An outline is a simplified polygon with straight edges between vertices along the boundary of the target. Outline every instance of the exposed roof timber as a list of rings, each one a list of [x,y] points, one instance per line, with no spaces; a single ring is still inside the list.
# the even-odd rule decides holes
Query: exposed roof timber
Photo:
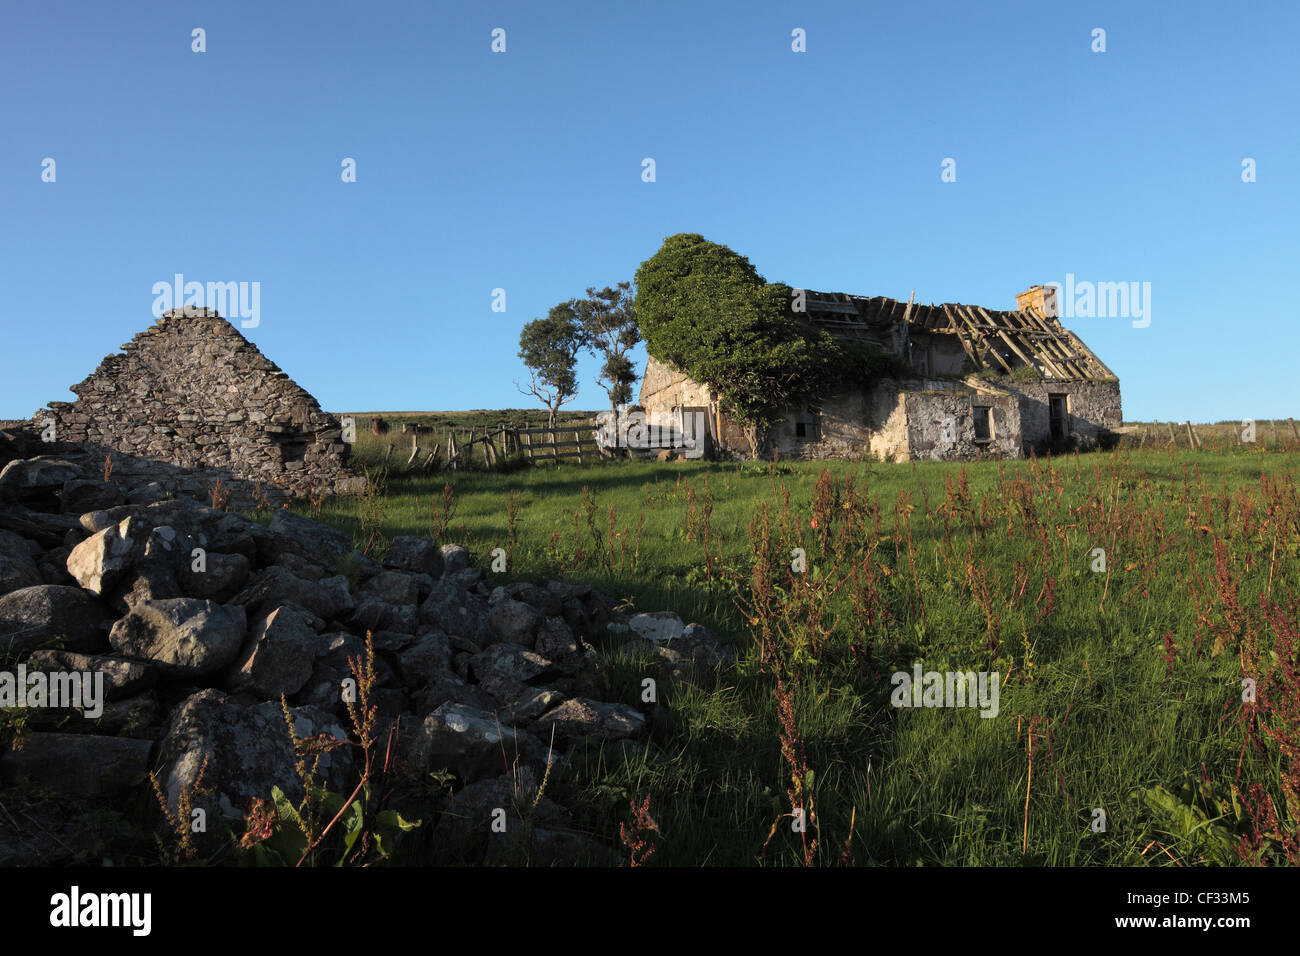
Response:
[[[1072,333],[1068,333],[1071,343],[1086,356],[1087,360],[1090,360],[1102,377],[1109,377],[1113,378],[1117,377],[1086,345],[1082,340]],[[1099,377],[1095,374],[1089,377]]]
[[[1062,367],[1057,365],[1053,359],[1060,359],[1059,355],[1053,356],[1051,348],[1046,347],[1051,343],[1043,339],[1042,348],[1035,349],[1034,353],[1048,370],[1057,378],[1066,378],[1070,376]],[[1030,320],[1024,316],[1017,314],[1017,319],[1022,327],[1021,336],[1039,339],[1052,334],[1036,328]]]
[[[1035,324],[1032,318],[1022,313],[1006,313],[1008,320],[1021,327],[1021,335],[1027,338],[1031,337],[1039,343],[1036,353],[1043,359],[1054,358],[1065,375],[1058,371],[1057,376],[1069,378],[1078,377],[1083,378],[1087,377],[1074,354],[1061,346],[1056,332]]]
[[[1058,333],[1056,337],[1050,340],[1052,345],[1061,352],[1069,355],[1071,359],[1081,370],[1082,377],[1097,377],[1097,372],[1090,368],[1089,358],[1102,376],[1109,376],[1113,374],[1089,351],[1077,337],[1070,333],[1057,323]],[[1040,322],[1046,323],[1045,319],[1039,317]]]
[[[974,365],[978,366],[983,364],[977,357],[972,345],[967,340],[965,336],[957,333],[957,338],[968,357]],[[955,319],[950,311],[948,306],[944,304],[943,309],[949,321],[951,327],[955,332],[957,324]]]
[[[1012,350],[1021,360],[1027,366],[1034,367],[1036,363],[1028,357],[1008,334],[1000,328],[996,331],[999,336]],[[992,321],[988,315],[982,308],[976,307],[980,315],[992,323]],[[1026,343],[1022,343],[1032,352],[1034,349]]]
[[[1067,338],[1064,328],[1053,329],[1040,319],[1042,330],[1031,338],[1024,336],[1024,325],[1032,321],[1025,314],[1018,312],[996,312],[992,314],[977,307],[985,322],[972,322],[971,327],[977,332],[1005,339],[1009,337],[1016,339],[1027,350],[1042,360],[1050,358],[1055,359],[1055,377],[1067,379],[1085,379],[1091,377],[1086,369],[1086,362],[1082,361],[1066,343],[1073,345],[1073,341]]]
[[[1026,365],[1035,366],[1057,379],[1086,379],[1115,376],[1113,372],[1075,335],[1054,319],[1048,319],[1032,307],[1017,311],[992,310],[955,303],[925,305],[882,297],[866,297],[806,290],[806,319],[837,336],[865,341],[897,351],[911,332],[955,335],[967,357],[977,366],[1012,370],[1006,356],[1013,354]]]
[[[813,305],[807,311],[812,312],[843,313],[851,314],[856,316],[858,312],[857,308],[851,303],[844,303],[828,301],[821,301],[814,303],[806,300],[805,305]]]
[[[1076,334],[1065,328],[1057,320],[1053,320],[1060,330],[1060,337],[1068,342],[1093,362],[1103,377],[1116,377],[1113,372]],[[1032,316],[1046,325],[1047,320],[1039,314],[1032,306],[1025,310]]]
[[[1006,372],[1010,373],[1012,369],[1011,365],[1003,358],[997,348],[991,346],[980,333],[973,317],[969,312],[968,308],[954,303],[954,310],[957,315],[975,335],[978,344],[984,346],[985,353],[993,356]]]

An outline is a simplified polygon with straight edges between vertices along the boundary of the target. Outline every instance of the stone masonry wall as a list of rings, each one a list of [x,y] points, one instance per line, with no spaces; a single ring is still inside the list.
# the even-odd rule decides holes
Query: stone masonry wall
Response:
[[[872,389],[852,388],[827,395],[820,404],[815,433],[799,437],[796,426],[803,415],[791,413],[769,434],[769,448],[778,451],[783,458],[824,459],[840,458],[855,459],[867,457],[882,459],[906,457],[907,433],[904,400],[897,382],[883,380]]]
[[[1028,445],[1050,441],[1051,436],[1049,398],[1053,394],[1068,394],[1068,431],[1078,435],[1086,441],[1103,440],[1121,424],[1122,412],[1119,382],[1091,381],[1044,381],[1031,383],[1009,383],[1005,386],[1018,394],[1023,441]]]
[[[649,357],[642,381],[639,403],[648,413],[667,414],[678,408],[705,408],[711,419],[709,427],[713,452],[747,456],[749,448],[743,429],[728,416],[719,413],[718,403],[713,400],[709,389],[691,379],[683,372]]]
[[[983,457],[1018,458],[1050,440],[1049,396],[1057,393],[1069,395],[1067,432],[1085,448],[1104,442],[1122,420],[1119,383],[1115,381],[1021,381],[1008,376],[988,380],[975,374],[962,380],[922,378],[904,381],[881,380],[872,390],[852,389],[828,394],[821,403],[815,431],[798,434],[798,422],[813,419],[795,408],[769,434],[768,450],[786,457],[809,459],[871,457],[883,460],[970,460]],[[695,406],[715,408],[706,389],[682,373],[652,359],[648,362],[641,390],[641,404],[650,412]],[[736,424],[722,413],[721,451],[749,458],[748,445]],[[975,441],[973,406],[989,407],[991,434],[989,440]]]
[[[969,460],[982,457],[1019,458],[1021,451],[1019,411],[1014,397],[1002,391],[945,383],[928,383],[936,387],[906,392],[906,400],[910,458],[916,460]],[[973,409],[977,405],[990,408],[991,439],[985,441],[975,441]]]
[[[71,389],[78,397],[75,402],[53,402],[33,418],[39,431],[53,418],[56,440],[114,452],[138,472],[142,463],[220,475],[258,482],[295,494],[358,492],[365,483],[346,469],[349,447],[342,440],[341,424],[215,311],[190,307],[170,311],[123,346],[123,354],[108,355],[93,374]]]

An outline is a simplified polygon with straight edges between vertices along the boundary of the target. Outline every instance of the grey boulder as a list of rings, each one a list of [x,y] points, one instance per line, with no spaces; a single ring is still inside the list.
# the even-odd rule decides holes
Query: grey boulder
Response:
[[[114,649],[125,656],[157,662],[166,675],[196,677],[218,672],[232,662],[244,643],[247,627],[245,612],[241,607],[194,599],[179,598],[138,603],[112,627],[109,640]]]
[[[546,749],[528,734],[503,726],[495,714],[459,704],[445,703],[406,734],[407,758],[411,766],[424,772],[447,770],[458,776],[464,784],[499,775],[513,766],[527,766],[544,771],[546,764]]]
[[[538,627],[542,620],[542,615],[537,609],[523,602],[507,598],[495,604],[488,612],[483,622],[478,639],[481,644],[506,643],[530,647],[534,644]]]
[[[92,535],[73,548],[67,559],[67,570],[81,587],[98,595],[104,595],[123,579],[142,555],[148,528],[137,519],[127,518],[117,524],[111,525]]]
[[[66,482],[81,477],[81,470],[72,463],[64,460],[45,457],[30,459],[19,459],[8,462],[0,472],[0,500],[18,500],[52,492],[63,487]]]
[[[113,621],[112,615],[88,593],[80,588],[54,585],[37,585],[12,592],[0,598],[0,653],[22,654],[28,650],[57,643],[62,649],[92,653],[103,649]]]
[[[645,735],[647,728],[646,718],[636,710],[624,704],[600,702],[585,698],[574,698],[566,701],[544,715],[538,721],[538,730],[545,738],[551,727],[555,729],[557,739],[570,740],[585,738],[606,741],[638,738]]]
[[[246,692],[263,699],[279,700],[280,695],[295,695],[311,678],[316,658],[316,649],[320,641],[305,614],[287,606],[282,606],[254,621],[248,641],[230,670],[226,684],[231,692]]]
[[[30,655],[26,663],[29,671],[36,670],[103,674],[105,697],[111,701],[129,697],[151,688],[157,683],[158,675],[157,668],[148,663],[105,655],[88,655],[62,650],[38,650]]]
[[[273,608],[286,603],[294,603],[325,619],[332,619],[355,606],[346,577],[339,575],[314,582],[298,577],[282,567],[271,566],[258,573],[230,602],[247,608],[254,613]]]
[[[411,573],[426,574],[436,579],[442,576],[444,568],[444,560],[442,551],[432,539],[415,536],[397,536],[391,541],[384,564],[390,568]]]
[[[208,762],[202,785],[212,791],[197,796],[193,805],[226,817],[240,818],[253,798],[270,800],[272,784],[279,786],[296,805],[304,795],[295,767],[297,760],[279,702],[268,701],[246,708],[217,689],[207,689],[190,696],[173,712],[167,732],[159,747],[159,776],[169,805],[175,810],[182,788],[193,789],[205,757]],[[317,778],[331,791],[348,793],[353,785],[351,747],[343,746],[321,754]],[[330,714],[316,707],[304,706],[289,709],[295,733],[300,739],[324,734],[337,739],[346,739],[346,732]]]

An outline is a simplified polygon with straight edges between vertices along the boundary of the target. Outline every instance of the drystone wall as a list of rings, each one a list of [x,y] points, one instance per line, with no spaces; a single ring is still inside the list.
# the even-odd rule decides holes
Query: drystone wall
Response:
[[[342,425],[214,310],[189,307],[170,311],[123,346],[123,354],[108,355],[93,374],[71,389],[79,398],[74,402],[53,402],[34,417],[33,424],[45,440],[81,445],[91,455],[113,455],[116,469],[138,475],[154,471],[167,491],[188,491],[191,484],[210,485],[219,477],[242,498],[258,483],[274,496],[360,492],[365,483],[346,468],[349,447],[342,439]]]
[[[142,818],[155,799],[147,773],[154,772],[170,812],[190,820],[181,795],[190,793],[208,824],[193,840],[203,861],[296,864],[258,814],[279,786],[297,806],[304,796],[290,732],[320,744],[316,779],[341,798],[353,791],[365,767],[354,705],[374,710],[375,771],[390,809],[419,822],[434,864],[612,865],[621,859],[616,842],[577,829],[570,811],[553,800],[557,781],[601,752],[600,766],[654,760],[664,713],[653,701],[630,706],[619,660],[634,662],[638,696],[644,674],[663,685],[720,686],[736,650],[718,635],[669,611],[630,614],[589,585],[515,580],[477,566],[466,548],[415,536],[394,536],[379,560],[355,551],[352,537],[287,510],[276,510],[268,524],[186,498],[131,504],[140,488],[101,479],[68,460],[41,457],[10,460],[0,470],[0,704],[24,709],[0,734],[0,787],[23,812],[0,815],[0,866],[85,864],[106,859],[105,820],[113,822],[115,847],[159,843],[167,854],[178,848],[161,813]],[[367,651],[373,651],[373,688],[356,678]],[[378,847],[359,862],[377,862]]]

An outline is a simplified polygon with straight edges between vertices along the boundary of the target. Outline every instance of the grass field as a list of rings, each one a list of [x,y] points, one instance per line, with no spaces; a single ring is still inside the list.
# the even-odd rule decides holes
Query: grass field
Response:
[[[619,825],[646,796],[658,829],[651,865],[747,864],[1181,865],[1300,861],[1300,669],[1297,665],[1300,504],[1294,478],[1298,450],[1284,422],[1280,443],[1209,442],[1202,452],[1126,442],[1116,451],[1051,460],[961,464],[617,462],[517,467],[504,473],[388,474],[382,497],[325,503],[319,515],[377,552],[396,534],[423,534],[469,546],[483,567],[496,546],[508,552],[507,577],[556,578],[591,583],[640,610],[672,609],[733,639],[741,655],[738,669],[709,684],[662,691],[651,748],[632,761],[593,747],[553,795],[577,814],[579,826],[617,845]],[[996,672],[1002,681],[996,717],[965,708],[890,706],[891,674],[922,670]],[[613,657],[613,696],[638,705],[645,663]],[[358,438],[357,462],[376,459],[378,447]],[[1243,702],[1243,676],[1255,681],[1256,703]],[[807,571],[791,569],[796,547],[807,553]],[[794,832],[794,809],[803,810],[806,832]]]

